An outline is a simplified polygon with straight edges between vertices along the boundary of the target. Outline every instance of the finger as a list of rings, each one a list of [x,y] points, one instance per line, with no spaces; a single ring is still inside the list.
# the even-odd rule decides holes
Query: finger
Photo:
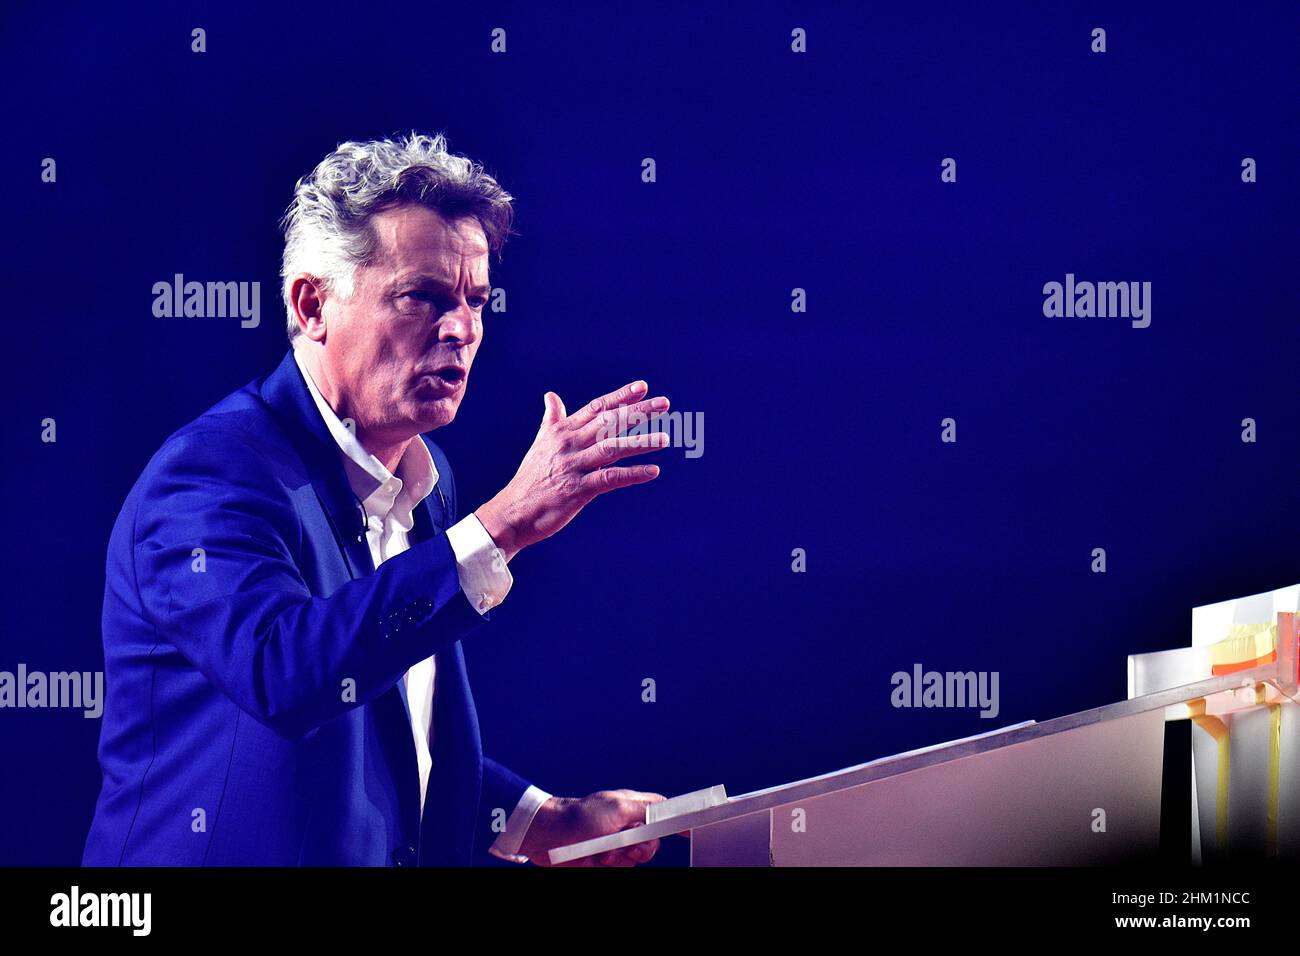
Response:
[[[659,847],[659,840],[655,839],[623,848],[614,852],[618,854],[628,865],[637,865],[648,861],[653,858]]]
[[[617,791],[620,802],[620,807],[626,812],[643,820],[645,812],[649,806],[667,799],[661,795],[652,793],[646,793],[635,791]]]
[[[609,467],[590,472],[581,479],[580,488],[583,493],[595,496],[625,487],[649,482],[659,475],[659,468],[654,464],[622,467]]]
[[[657,794],[648,794],[631,791],[620,791],[617,813],[630,824],[624,829],[631,829],[645,825],[649,806],[667,799]]]
[[[659,849],[660,841],[657,839],[638,844],[628,848],[625,852],[628,857],[638,864],[647,862],[653,858]]]
[[[582,437],[592,442],[600,438],[613,437],[623,434],[628,428],[633,428],[652,423],[670,408],[669,400],[662,395],[651,399],[646,399],[630,405],[622,406],[603,411],[579,431]]]
[[[583,470],[590,471],[629,456],[655,451],[668,447],[672,437],[662,431],[629,436],[606,438],[574,456],[574,463]]]
[[[585,426],[601,413],[632,401],[640,400],[649,388],[646,382],[639,380],[628,384],[617,390],[595,399],[571,416],[572,424],[576,427]]]
[[[613,795],[645,803],[656,803],[667,799],[664,795],[653,792],[645,792],[628,789],[621,789],[608,792]]]
[[[553,424],[564,419],[566,415],[566,409],[559,395],[549,390],[544,396],[544,407],[543,424]]]

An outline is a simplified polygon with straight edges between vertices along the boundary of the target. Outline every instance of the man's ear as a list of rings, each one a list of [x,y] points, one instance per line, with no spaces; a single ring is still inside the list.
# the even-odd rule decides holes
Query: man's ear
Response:
[[[306,273],[299,273],[293,278],[290,288],[290,299],[296,319],[302,334],[313,341],[324,343],[326,336],[326,325],[323,313],[323,308],[326,296],[323,280]]]

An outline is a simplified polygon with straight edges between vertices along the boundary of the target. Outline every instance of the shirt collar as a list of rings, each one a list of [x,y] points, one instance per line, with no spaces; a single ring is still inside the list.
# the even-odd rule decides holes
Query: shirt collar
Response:
[[[439,476],[431,454],[422,438],[417,435],[410,443],[399,462],[394,474],[361,444],[350,429],[346,427],[319,391],[303,362],[301,354],[295,348],[294,358],[328,430],[338,445],[352,489],[363,506],[370,530],[378,531],[389,517],[406,533],[413,527],[413,510],[433,491]]]

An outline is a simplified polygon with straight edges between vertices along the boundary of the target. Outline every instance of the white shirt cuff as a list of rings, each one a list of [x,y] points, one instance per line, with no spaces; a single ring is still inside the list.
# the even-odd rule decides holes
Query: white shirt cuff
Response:
[[[460,583],[468,600],[481,615],[502,603],[514,581],[503,556],[477,516],[472,513],[447,529],[446,536],[456,558]]]
[[[490,854],[517,864],[529,862],[529,858],[519,854],[519,850],[537,812],[546,801],[551,798],[550,794],[531,784],[525,791],[516,807],[508,819],[504,830],[489,849]]]

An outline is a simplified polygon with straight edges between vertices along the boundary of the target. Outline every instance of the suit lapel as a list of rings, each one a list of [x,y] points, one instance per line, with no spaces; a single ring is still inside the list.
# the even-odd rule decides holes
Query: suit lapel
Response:
[[[446,513],[445,501],[439,482],[430,493],[413,511],[412,530],[409,535],[410,544],[426,541],[445,531],[449,517]],[[424,440],[417,436],[417,440]]]
[[[364,516],[349,483],[338,445],[330,434],[314,402],[290,349],[277,368],[262,384],[261,392],[263,399],[286,432],[305,465],[310,482],[330,524],[340,549],[348,563],[351,576],[357,578],[372,573],[374,568],[365,536]]]

